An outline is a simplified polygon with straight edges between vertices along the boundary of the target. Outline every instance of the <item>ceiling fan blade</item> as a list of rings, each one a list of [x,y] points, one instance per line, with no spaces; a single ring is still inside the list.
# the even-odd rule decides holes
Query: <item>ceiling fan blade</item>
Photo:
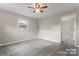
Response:
[[[42,8],[47,8],[49,6],[42,6],[44,7],[39,7]]]
[[[41,13],[44,13],[42,12],[44,11],[40,10]]]
[[[35,13],[37,11],[32,11]]]
[[[33,7],[27,7],[29,8],[36,9]]]

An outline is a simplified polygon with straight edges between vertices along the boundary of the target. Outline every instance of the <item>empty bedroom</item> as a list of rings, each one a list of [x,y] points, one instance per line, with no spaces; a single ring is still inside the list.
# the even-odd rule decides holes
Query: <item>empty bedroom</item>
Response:
[[[0,56],[79,56],[79,3],[0,3]]]

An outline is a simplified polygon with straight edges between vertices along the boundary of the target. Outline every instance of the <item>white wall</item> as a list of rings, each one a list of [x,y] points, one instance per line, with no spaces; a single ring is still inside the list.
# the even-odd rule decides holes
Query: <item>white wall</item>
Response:
[[[6,45],[4,44],[14,43],[20,41],[26,40],[33,39],[37,38],[37,30],[38,32],[37,27],[37,20],[29,17],[27,17],[13,13],[6,11],[0,10],[0,45]],[[17,29],[17,24],[18,18],[24,18],[29,21],[30,24],[29,29],[28,31],[21,31]]]
[[[45,18],[39,19],[39,24],[37,19],[32,19],[34,18],[27,17],[13,13],[1,10],[0,11],[0,45],[4,45],[5,44],[19,41],[33,39],[37,38],[38,35],[38,38],[47,40],[57,42],[59,42],[57,43],[61,42],[61,37],[60,33],[61,35],[60,24],[60,19],[59,18],[63,16],[68,15],[76,14],[77,18],[76,16],[76,31],[77,29],[76,34],[76,42],[78,46],[79,44],[79,8],[77,9],[75,9],[61,13],[57,15],[53,15]],[[30,27],[29,31],[25,32],[18,30],[16,26],[18,18],[24,18],[29,21],[30,21]],[[39,33],[38,31],[39,28]]]
[[[47,17],[39,20],[39,25],[40,23],[39,28],[39,38],[42,39],[43,39],[55,42],[60,43],[61,42],[60,37],[60,21],[58,16],[49,16],[51,17]]]
[[[69,15],[71,15],[75,14],[76,16],[76,43],[79,47],[79,8],[78,8],[76,9],[75,9],[63,12],[59,14],[50,16],[45,18],[40,19],[39,22],[39,38],[42,39],[49,40],[50,41],[59,42],[57,43],[61,42],[61,38],[62,40],[61,35],[61,25],[60,27],[61,21],[61,17]]]

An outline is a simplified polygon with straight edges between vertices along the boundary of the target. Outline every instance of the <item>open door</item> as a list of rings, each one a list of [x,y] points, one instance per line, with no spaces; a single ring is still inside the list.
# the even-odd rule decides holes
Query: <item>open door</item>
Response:
[[[76,47],[76,15],[68,15],[70,16],[66,16],[62,17],[61,32],[61,36],[62,40],[61,41],[68,45],[75,45]]]

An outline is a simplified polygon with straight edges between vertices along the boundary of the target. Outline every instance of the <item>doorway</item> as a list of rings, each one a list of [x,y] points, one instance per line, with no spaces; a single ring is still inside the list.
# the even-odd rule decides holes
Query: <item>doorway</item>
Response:
[[[62,17],[61,28],[61,41],[68,45],[72,46],[73,45],[77,46],[76,45],[76,15],[70,15]]]

